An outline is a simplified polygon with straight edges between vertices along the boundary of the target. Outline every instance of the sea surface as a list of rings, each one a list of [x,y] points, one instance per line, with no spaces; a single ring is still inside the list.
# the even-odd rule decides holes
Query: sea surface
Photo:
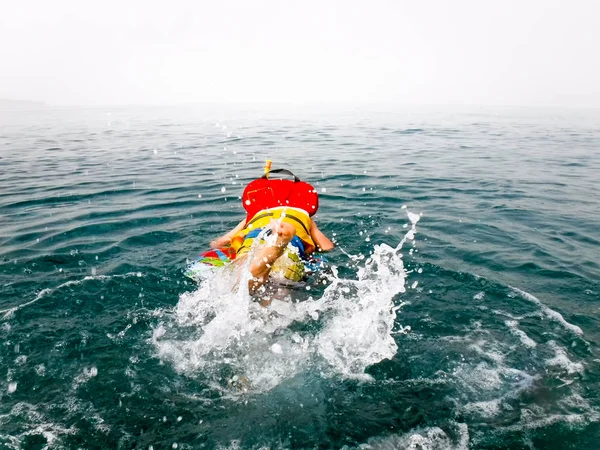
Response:
[[[476,107],[205,105],[201,106],[70,108],[0,111],[0,448],[17,449],[197,449],[600,449],[600,111]],[[269,308],[258,306],[228,270],[199,285],[184,276],[185,266],[245,216],[240,199],[244,185],[261,174],[266,157],[314,185],[321,197],[315,221],[337,244],[321,274],[302,287],[282,288]]]

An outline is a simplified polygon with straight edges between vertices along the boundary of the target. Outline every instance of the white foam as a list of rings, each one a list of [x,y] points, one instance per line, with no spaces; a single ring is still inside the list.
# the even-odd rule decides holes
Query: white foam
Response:
[[[25,432],[9,435],[0,434],[0,441],[6,444],[10,443],[11,447],[17,449],[23,448],[23,443],[28,436],[43,436],[46,441],[46,445],[41,448],[45,449],[56,448],[60,443],[60,437],[64,435],[75,435],[78,430],[74,427],[66,428],[52,422],[42,413],[37,410],[37,405],[20,402],[13,406],[9,414],[0,415],[0,426],[15,420],[21,424],[24,422],[28,425]]]
[[[523,298],[537,305],[545,316],[561,324],[565,328],[570,331],[582,337],[583,333],[581,328],[577,326],[566,321],[562,315],[558,312],[553,310],[542,303],[539,299],[532,295],[515,287],[509,286],[511,290],[518,294]]]
[[[240,450],[241,448],[241,442],[238,440],[232,440],[229,445],[230,446],[224,446],[220,445],[216,447],[217,449],[218,450]]]
[[[501,399],[494,399],[489,401],[481,401],[477,402],[469,403],[464,406],[464,411],[469,414],[485,419],[489,419],[497,416],[500,412],[501,403]]]
[[[569,409],[576,409],[588,413],[592,413],[596,410],[590,406],[589,402],[585,399],[578,393],[573,393],[573,394],[562,399],[558,401],[560,405]]]
[[[436,427],[415,429],[406,434],[383,437],[370,438],[367,442],[358,447],[363,450],[395,450],[399,449],[410,450],[468,450],[470,441],[468,426],[465,424],[457,424],[458,432],[458,442],[453,442],[451,438],[440,428]]]
[[[478,393],[486,391],[500,391],[504,384],[501,375],[501,371],[494,367],[490,367],[487,363],[481,363],[474,367],[467,365],[461,365],[454,371],[453,375],[457,377],[468,391]]]
[[[525,332],[518,328],[518,322],[515,320],[511,320],[509,321],[505,321],[505,325],[509,328],[512,334],[518,336],[523,345],[529,348],[534,348],[538,345],[534,340],[529,337]]]
[[[490,343],[483,339],[479,339],[467,347],[486,359],[494,362],[498,364],[502,364],[505,358],[504,354],[498,347],[499,344],[494,342]]]
[[[507,407],[507,400],[517,398],[522,391],[531,389],[537,377],[519,369],[507,366],[505,362],[506,355],[512,351],[510,347],[496,341],[489,343],[484,340],[480,339],[469,346],[470,350],[475,350],[479,355],[484,357],[489,361],[473,364],[466,361],[459,363],[452,374],[457,383],[457,387],[461,393],[461,403],[467,400],[461,408],[463,413],[484,420],[490,419],[501,413],[502,409]]]
[[[594,412],[593,413],[575,414],[552,414],[542,418],[538,419],[529,418],[522,420],[517,424],[505,427],[501,430],[510,432],[517,431],[522,431],[527,429],[531,430],[532,429],[545,428],[557,423],[565,423],[573,425],[585,425],[592,422],[596,422],[600,421],[600,415]]]
[[[554,341],[549,341],[548,344],[550,348],[554,350],[555,356],[545,361],[547,365],[559,367],[567,371],[568,374],[582,373],[584,368],[582,363],[575,363],[570,360],[565,349],[561,347]]]

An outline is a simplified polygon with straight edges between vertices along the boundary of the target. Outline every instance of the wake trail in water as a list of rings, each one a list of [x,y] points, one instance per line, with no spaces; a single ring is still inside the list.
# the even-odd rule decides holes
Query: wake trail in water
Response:
[[[46,288],[40,291],[33,299],[15,306],[1,310],[0,313],[2,319],[6,320],[11,318],[15,312],[40,301],[49,295],[66,287],[78,285],[91,280],[103,280],[133,277],[142,277],[141,272],[132,272],[120,275],[98,275],[86,276],[82,279],[78,280],[71,280],[61,284],[54,288]]]
[[[509,286],[511,290],[520,296],[524,299],[535,304],[540,310],[543,315],[552,320],[557,322],[561,325],[566,329],[579,336],[583,336],[583,331],[579,326],[569,323],[560,313],[550,308],[544,304],[536,297],[529,293],[515,287]]]
[[[395,355],[398,347],[393,336],[404,329],[396,323],[397,312],[403,304],[395,300],[397,295],[405,292],[406,273],[402,259],[401,249],[407,240],[414,240],[419,215],[406,211],[412,226],[395,248],[384,243],[374,246],[373,253],[358,270],[356,279],[340,278],[334,265],[330,280],[321,297],[304,301],[294,300],[294,291],[288,291],[283,300],[275,297],[269,307],[262,307],[251,298],[247,286],[250,272],[236,270],[235,264],[228,266],[211,279],[204,281],[196,291],[182,294],[176,307],[154,329],[152,339],[159,357],[173,364],[176,370],[192,377],[206,377],[206,382],[220,388],[235,386],[242,391],[268,391],[287,379],[311,368],[326,376],[365,379],[371,378],[364,371],[370,366]]]

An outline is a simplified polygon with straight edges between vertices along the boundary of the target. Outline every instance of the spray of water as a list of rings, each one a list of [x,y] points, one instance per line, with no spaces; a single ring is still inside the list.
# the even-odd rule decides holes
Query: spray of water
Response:
[[[396,323],[397,313],[402,304],[396,296],[405,291],[406,272],[403,264],[401,250],[406,241],[414,239],[419,215],[406,211],[412,226],[398,245],[394,247],[384,244],[375,245],[371,256],[358,271],[355,279],[340,278],[333,266],[329,285],[320,298],[298,302],[293,290],[281,295],[266,308],[253,301],[248,291],[249,272],[246,264],[232,264],[201,284],[196,291],[183,294],[174,310],[154,329],[152,341],[160,358],[171,363],[177,370],[190,376],[200,377],[212,385],[234,391],[263,391],[271,389],[283,381],[307,370],[327,376],[339,376],[349,378],[369,378],[365,371],[368,367],[394,355],[398,349],[393,335],[404,329]]]

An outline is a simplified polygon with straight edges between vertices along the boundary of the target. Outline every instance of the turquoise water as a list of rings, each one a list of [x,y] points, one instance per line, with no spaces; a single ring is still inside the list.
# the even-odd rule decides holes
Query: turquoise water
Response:
[[[59,109],[0,112],[0,444],[7,448],[401,448],[434,449],[498,448],[595,449],[600,441],[600,285],[600,112],[592,111],[475,108],[286,108],[214,107]],[[289,291],[270,309],[259,308],[240,292],[232,293],[225,277],[210,285],[197,286],[182,275],[187,263],[244,216],[239,197],[245,184],[259,174],[266,157],[315,185],[322,199],[316,223],[338,246],[328,257],[327,282]]]

